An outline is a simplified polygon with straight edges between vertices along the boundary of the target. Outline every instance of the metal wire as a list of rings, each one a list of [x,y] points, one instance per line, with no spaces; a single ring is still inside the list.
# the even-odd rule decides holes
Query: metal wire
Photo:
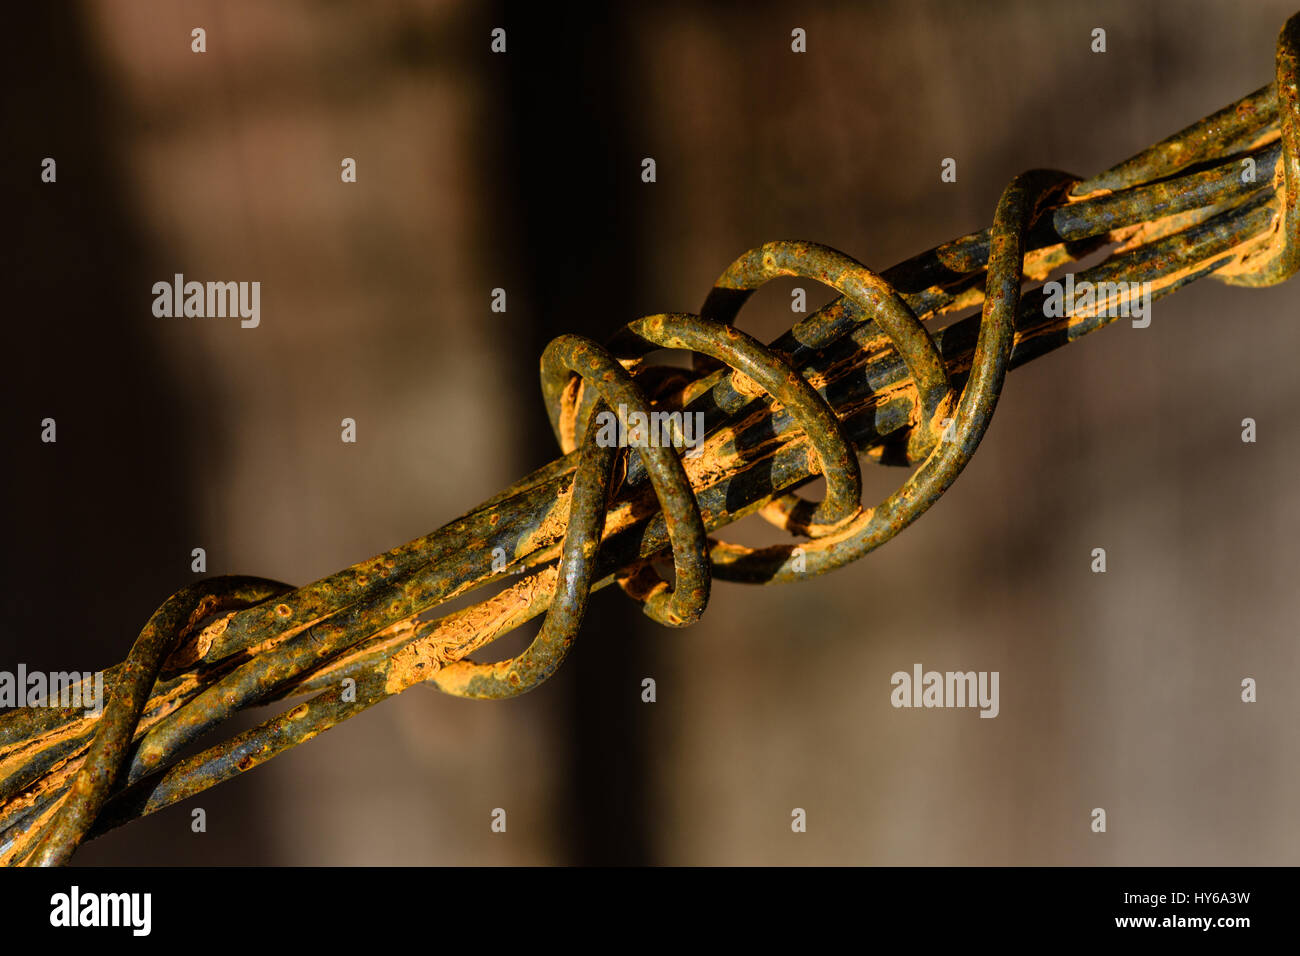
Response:
[[[439,530],[303,588],[251,577],[218,577],[190,585],[168,599],[149,620],[125,662],[104,675],[112,693],[101,717],[76,709],[28,708],[0,716],[0,863],[32,865],[65,864],[82,840],[181,800],[251,768],[419,682],[456,696],[500,700],[532,690],[558,670],[572,646],[592,590],[615,582],[661,624],[683,627],[700,618],[714,578],[759,583],[796,580],[856,561],[914,522],[957,479],[989,424],[1007,371],[1114,321],[1104,309],[1049,316],[1043,288],[1021,289],[1108,245],[1111,254],[1077,276],[1077,282],[1146,282],[1160,298],[1205,275],[1246,287],[1281,283],[1300,267],[1300,95],[1298,91],[1299,13],[1280,31],[1276,81],[1089,181],[1047,170],[1021,174],[1003,191],[990,229],[962,237],[877,275],[844,254],[809,242],[772,242],[743,255],[722,274],[698,315],[662,314],[632,321],[605,347],[578,336],[560,336],[541,357],[542,391],[564,456]],[[774,276],[799,276],[832,287],[840,296],[767,347],[733,326],[752,292]],[[703,413],[707,437],[701,456],[683,459],[670,447],[613,448],[598,439],[594,415],[611,411],[630,432],[634,416],[654,411]],[[306,700],[250,730],[182,759],[179,752],[246,706],[306,696]],[[707,533],[754,512],[802,540],[756,550],[709,538]],[[858,455],[918,467],[886,501],[864,509]],[[477,664],[467,656],[541,613],[544,623],[526,651],[507,661]],[[512,571],[519,579],[481,602],[428,621],[422,614]],[[697,355],[694,373],[646,365],[658,348],[688,349]],[[796,496],[795,487],[824,474],[828,495],[817,505]],[[932,333],[925,325],[978,306],[982,311]],[[673,584],[652,566],[668,554],[674,563]]]

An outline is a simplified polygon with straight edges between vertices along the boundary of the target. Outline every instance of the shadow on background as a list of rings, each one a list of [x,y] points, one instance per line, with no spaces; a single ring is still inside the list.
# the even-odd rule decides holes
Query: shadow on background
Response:
[[[0,665],[10,670],[23,661],[30,669],[94,671],[121,661],[141,628],[163,599],[197,576],[190,571],[190,551],[198,537],[192,479],[204,456],[216,456],[205,412],[186,402],[177,378],[190,370],[165,363],[159,355],[147,291],[153,280],[167,274],[137,223],[119,166],[128,125],[116,105],[85,18],[73,4],[40,4],[25,11],[22,28],[3,31],[4,111],[7,141],[23,147],[6,150],[7,292],[3,441],[22,465],[2,468],[5,507],[3,625],[0,635]],[[180,862],[186,854],[173,835],[187,831],[188,810],[175,809],[132,825],[144,831],[117,853],[115,862],[137,864]],[[260,818],[242,794],[207,800],[237,814],[252,846],[264,846],[256,836]],[[210,862],[263,863],[257,852],[232,845],[228,860],[217,840],[207,845]],[[56,182],[41,183],[41,161],[48,156],[56,160]],[[42,419],[55,418],[56,442],[41,444]],[[88,862],[110,838],[88,845],[77,861]]]
[[[509,186],[495,217],[516,248],[514,260],[525,265],[523,297],[533,321],[522,327],[503,325],[500,341],[510,343],[511,377],[520,382],[521,417],[528,422],[527,460],[546,461],[559,452],[536,385],[538,359],[551,338],[568,332],[605,342],[615,327],[631,319],[635,294],[645,283],[638,229],[639,167],[623,122],[628,97],[626,51],[632,39],[624,10],[605,7],[578,10],[541,4],[515,4],[496,21],[509,24],[508,88],[500,89],[505,132],[498,154],[508,161],[491,178]],[[558,806],[565,806],[570,862],[589,864],[635,864],[656,862],[645,824],[653,815],[640,681],[655,672],[657,630],[616,587],[595,593],[570,659],[552,691],[566,694],[563,727],[570,753],[569,765],[559,776]]]

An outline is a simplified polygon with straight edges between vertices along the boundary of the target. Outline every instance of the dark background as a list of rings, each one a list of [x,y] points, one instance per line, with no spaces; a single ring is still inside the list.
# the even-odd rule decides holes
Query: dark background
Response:
[[[770,238],[806,238],[839,247],[876,270],[987,224],[1004,183],[1027,167],[1094,173],[1268,82],[1286,3],[657,4],[589,12],[550,4],[151,2],[26,5],[3,34],[7,336],[3,432],[6,516],[0,667],[94,670],[120,660],[155,606],[190,579],[190,549],[206,547],[210,573],[241,572],[306,583],[435,528],[556,454],[536,384],[537,358],[548,339],[567,330],[602,339],[638,314],[697,310],[713,280],[737,254]],[[951,492],[907,534],[853,567],[791,588],[718,584],[703,623],[680,632],[657,628],[614,591],[598,593],[571,660],[549,684],[521,700],[489,706],[416,688],[254,772],[85,846],[81,863],[1293,863],[1297,854],[1296,551],[1296,284],[1256,292],[1204,282],[1156,305],[1150,329],[1116,325],[1012,374],[981,452]],[[891,709],[889,675],[918,661],[936,669],[1000,670],[1002,715]],[[262,324],[154,318],[151,285],[178,272],[199,280],[261,280]],[[742,320],[767,339],[789,325],[789,281],[757,296]],[[884,498],[902,473],[869,469],[866,497]],[[1260,680],[1259,704],[1239,703],[1241,677]],[[508,54],[489,53],[491,27],[508,29]],[[358,444],[339,442],[340,418],[358,420]],[[489,833],[492,808],[509,810],[508,834]],[[1110,572],[1090,574],[1092,548],[1107,548]],[[43,417],[58,419],[58,444],[39,443]],[[1088,832],[1095,806],[1109,811],[1109,833]],[[359,182],[339,182],[342,157],[356,157]],[[38,180],[43,157],[57,158],[58,184]],[[1244,416],[1259,421],[1258,444],[1239,441]],[[642,677],[657,678],[658,703],[640,702]],[[192,807],[206,808],[208,833],[190,833]],[[939,162],[956,157],[958,182],[940,183]],[[808,53],[790,53],[793,27],[808,30]],[[794,806],[808,810],[808,833],[790,833]],[[206,28],[208,53],[190,52],[192,27]],[[657,159],[658,182],[640,182],[642,157]],[[1095,26],[1108,30],[1108,53],[1089,51]],[[506,314],[488,310],[496,286],[508,291]],[[741,540],[774,540],[776,532],[745,528]]]

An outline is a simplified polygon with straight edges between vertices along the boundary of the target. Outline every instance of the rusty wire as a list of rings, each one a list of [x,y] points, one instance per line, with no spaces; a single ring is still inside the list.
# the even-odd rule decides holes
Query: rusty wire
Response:
[[[701,616],[713,578],[760,583],[795,580],[855,561],[892,538],[933,504],[961,473],[987,429],[1007,371],[1114,321],[1103,308],[1049,317],[1043,288],[1021,289],[1109,245],[1109,255],[1077,276],[1078,282],[1149,282],[1155,299],[1206,276],[1249,287],[1289,279],[1300,263],[1300,96],[1297,92],[1300,13],[1283,26],[1278,43],[1276,81],[1089,181],[1049,170],[1021,174],[1003,191],[990,228],[955,240],[876,275],[843,253],[813,243],[771,242],[742,256],[722,274],[698,315],[664,314],[635,320],[605,347],[576,335],[556,338],[542,356],[542,391],[563,456],[443,528],[302,588],[254,577],[218,577],[190,585],[168,599],[147,623],[125,662],[105,672],[112,693],[101,717],[78,709],[27,708],[0,717],[0,863],[35,865],[64,864],[83,840],[228,780],[418,682],[457,696],[499,700],[532,690],[556,671],[572,646],[591,591],[615,581],[659,623],[683,627]],[[746,298],[773,276],[798,276],[830,286],[840,295],[767,347],[732,326]],[[631,414],[655,409],[704,413],[707,439],[701,456],[685,460],[668,447],[613,448],[596,441],[593,415],[614,409],[627,429]],[[180,751],[247,706],[307,697],[259,726],[179,760]],[[753,550],[707,537],[715,529],[754,512],[795,536],[798,542]],[[859,456],[917,467],[896,492],[875,507],[862,507]],[[508,661],[476,664],[468,655],[543,613],[542,627],[526,651]],[[425,621],[426,612],[512,572],[515,583],[474,605]],[[648,354],[665,347],[695,352],[694,372],[646,365]],[[793,491],[820,474],[827,478],[827,498],[815,505]],[[670,555],[675,572],[671,585],[652,566]],[[494,548],[512,556],[505,569],[493,565]],[[976,306],[982,313],[927,330]]]

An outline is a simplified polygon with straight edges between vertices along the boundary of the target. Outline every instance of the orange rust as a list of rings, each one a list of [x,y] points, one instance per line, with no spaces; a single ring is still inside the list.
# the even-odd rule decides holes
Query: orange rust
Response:
[[[1104,187],[1100,187],[1086,193],[1077,193],[1071,192],[1065,197],[1067,203],[1072,204],[1102,197],[1113,194],[1114,190]]]
[[[92,723],[99,718],[95,717],[73,721],[39,736],[25,741],[6,752],[5,756],[0,762],[0,779],[4,778],[24,765],[31,755],[70,740],[76,740],[86,729],[85,723]]]
[[[176,670],[186,668],[204,658],[217,638],[224,634],[237,611],[231,611],[202,629],[194,638],[182,642],[167,660],[166,670]]]
[[[418,614],[395,623],[355,646],[344,654],[332,659],[323,666],[304,675],[296,685],[285,692],[280,696],[292,696],[298,687],[309,682],[316,683],[329,679],[349,669],[359,661],[375,651],[402,644],[407,641],[419,626]]]
[[[242,653],[241,657],[252,658],[257,656],[300,634],[304,631],[316,626],[333,614],[332,610],[320,616],[293,626],[275,634],[263,641],[251,645]]]
[[[405,647],[389,660],[386,673],[385,688],[388,694],[398,693],[415,683],[423,682],[438,674],[440,687],[446,679],[456,681],[458,672],[453,664],[540,613],[554,591],[558,573],[556,567],[548,567],[477,605],[453,613],[442,619],[430,633]]]
[[[544,552],[538,558],[546,560],[553,556],[551,552],[557,549],[567,527],[572,499],[572,484],[558,496],[556,502],[532,531],[516,543],[513,556],[517,559],[529,556],[538,551]]]
[[[732,388],[740,395],[755,398],[766,395],[765,389],[750,377],[738,370],[732,370]]]
[[[4,852],[0,852],[0,866],[12,866],[24,859],[39,840],[45,827],[64,804],[66,797],[54,801],[42,812],[19,829],[18,834],[12,843]]]
[[[1056,270],[1076,260],[1068,251],[1065,243],[1061,243],[1028,252],[1025,257],[1025,262],[1022,272],[1027,279],[1038,281],[1045,279]],[[969,291],[977,295],[979,304],[983,302],[984,292],[980,286]]]
[[[1267,230],[1238,247],[1239,252],[1234,261],[1215,271],[1216,276],[1223,278],[1248,274],[1258,271],[1260,258],[1265,262],[1280,253],[1285,244],[1284,215],[1279,207]]]

